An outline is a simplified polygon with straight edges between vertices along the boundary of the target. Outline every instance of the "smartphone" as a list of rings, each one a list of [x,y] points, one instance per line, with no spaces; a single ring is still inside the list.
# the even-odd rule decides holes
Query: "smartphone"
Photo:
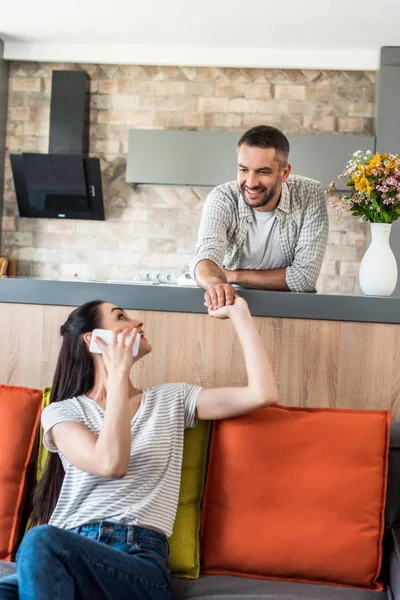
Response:
[[[104,341],[106,345],[110,345],[112,342],[113,332],[112,330],[96,329],[92,332],[91,342],[88,350],[92,353],[97,353],[101,354],[101,350],[95,341],[95,337],[98,337]],[[137,333],[132,349],[133,353],[133,357],[136,357],[138,355],[140,343],[141,335]],[[129,334],[126,339],[126,346],[129,341],[132,334]],[[120,334],[119,334],[117,339],[119,339]]]

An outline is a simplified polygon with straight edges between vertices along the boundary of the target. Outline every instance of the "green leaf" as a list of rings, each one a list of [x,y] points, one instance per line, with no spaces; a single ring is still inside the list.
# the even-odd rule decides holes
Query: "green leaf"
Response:
[[[389,222],[389,218],[390,218],[388,213],[385,209],[381,208],[380,214],[385,218],[385,222],[387,223]]]

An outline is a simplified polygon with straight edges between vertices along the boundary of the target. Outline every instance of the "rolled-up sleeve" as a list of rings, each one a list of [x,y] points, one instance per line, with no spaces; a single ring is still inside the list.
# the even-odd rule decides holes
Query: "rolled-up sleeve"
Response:
[[[195,278],[195,270],[198,263],[202,260],[212,260],[219,268],[223,269],[223,262],[228,243],[228,231],[230,224],[230,217],[231,209],[229,201],[223,192],[215,188],[207,197],[203,209],[199,229],[195,255],[190,265],[190,272],[192,277]]]
[[[325,195],[322,185],[316,185],[313,191],[310,195],[303,222],[295,249],[294,259],[291,265],[286,268],[286,283],[291,291],[300,292],[308,292],[315,291],[317,281],[320,271],[327,243],[329,227],[327,207]]]

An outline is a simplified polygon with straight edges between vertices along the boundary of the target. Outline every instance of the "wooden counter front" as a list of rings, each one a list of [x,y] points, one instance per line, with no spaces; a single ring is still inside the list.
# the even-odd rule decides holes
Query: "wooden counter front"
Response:
[[[257,317],[256,322],[271,359],[279,385],[280,403],[292,406],[309,406],[372,409],[391,408],[394,420],[400,420],[400,325],[391,324]],[[142,360],[133,368],[132,375],[136,386],[144,387],[164,382],[184,381],[208,387],[245,384],[246,380],[243,356],[232,325],[229,321],[214,320],[204,314],[133,311],[127,311],[133,316],[143,319],[146,336],[153,345],[153,352]],[[68,307],[0,303],[0,383],[41,388],[51,384],[60,345],[59,329],[72,309]]]

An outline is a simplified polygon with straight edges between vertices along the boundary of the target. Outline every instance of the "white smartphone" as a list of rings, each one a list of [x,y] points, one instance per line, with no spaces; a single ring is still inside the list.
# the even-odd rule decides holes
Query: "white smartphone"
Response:
[[[110,345],[112,342],[113,332],[112,330],[96,329],[92,332],[91,342],[88,350],[92,353],[102,353],[100,348],[96,342],[94,337],[98,337],[104,341],[106,345]],[[132,349],[133,353],[133,357],[136,357],[138,355],[141,337],[141,335],[137,333]],[[129,342],[130,338],[132,334],[129,334],[126,339],[126,346]],[[117,339],[119,339],[120,334],[119,334]]]

